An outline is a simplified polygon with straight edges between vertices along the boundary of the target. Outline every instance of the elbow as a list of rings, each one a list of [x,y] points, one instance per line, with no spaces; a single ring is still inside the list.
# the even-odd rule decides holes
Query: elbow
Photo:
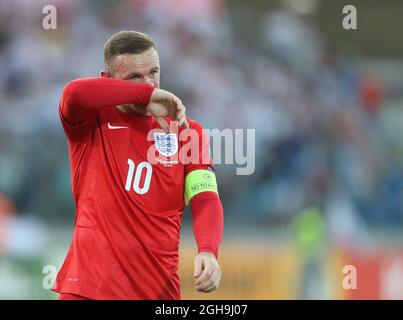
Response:
[[[83,87],[80,79],[69,82],[63,89],[61,100],[60,109],[62,114],[65,120],[71,124],[83,121],[85,118],[87,113],[84,107],[86,103],[84,99],[85,99],[85,95],[83,91]]]
[[[81,101],[80,96],[81,96],[81,92],[80,79],[78,79],[70,82],[64,87],[62,95],[62,101],[64,101],[64,104],[71,107],[77,107],[80,105],[79,101]]]
[[[70,81],[70,82],[66,84],[63,90],[63,98],[67,98],[76,97],[79,91],[79,83],[80,79],[78,79],[76,80]]]

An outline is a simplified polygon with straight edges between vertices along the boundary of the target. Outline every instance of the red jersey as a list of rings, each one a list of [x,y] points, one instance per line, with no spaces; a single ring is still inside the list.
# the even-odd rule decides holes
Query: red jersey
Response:
[[[146,139],[149,131],[160,127],[153,116],[129,115],[117,110],[116,105],[130,102],[146,105],[153,90],[152,86],[110,79],[90,78],[72,81],[64,90],[59,108],[59,115],[68,140],[72,179],[72,188],[76,211],[72,243],[52,290],[62,293],[71,293],[94,299],[180,299],[180,290],[178,272],[178,254],[181,222],[185,206],[184,197],[184,184],[186,172],[206,165],[176,163],[168,165],[164,163],[149,163],[147,156],[149,148],[157,142]],[[202,127],[196,122],[188,119],[189,125],[202,135]],[[66,117],[74,118],[75,114],[80,114],[80,122],[72,124]],[[182,148],[179,141],[177,148]]]

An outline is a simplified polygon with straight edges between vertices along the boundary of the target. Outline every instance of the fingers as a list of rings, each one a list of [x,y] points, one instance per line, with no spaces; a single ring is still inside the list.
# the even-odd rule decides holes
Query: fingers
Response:
[[[189,129],[189,124],[185,116],[182,126],[186,129]]]
[[[205,293],[211,292],[217,289],[218,287],[214,281],[215,280],[210,280],[205,286],[197,288],[197,291]]]
[[[219,285],[221,276],[221,272],[220,269],[213,266],[213,270],[203,280],[199,282],[197,280],[195,287],[197,291],[202,292],[210,292],[217,289]],[[203,276],[203,275],[204,274],[200,275]]]
[[[211,292],[219,288],[218,287],[215,283],[212,283],[211,285],[202,291],[202,292],[206,293]]]
[[[196,286],[199,286],[204,284],[211,279],[211,277],[214,271],[214,265],[213,267],[210,263],[209,265],[206,265],[200,276],[197,279],[195,283]]]
[[[176,114],[175,120],[179,120],[178,121],[185,116],[186,109],[182,102],[179,98],[176,98],[175,101],[175,116]]]
[[[185,118],[185,107],[183,106],[179,108],[178,109],[176,119],[179,123],[179,125],[182,125],[183,121]]]
[[[162,117],[157,117],[155,118],[156,120],[164,131],[166,132],[164,133],[169,133],[170,130],[169,125],[166,120]]]
[[[166,133],[169,133],[169,129],[165,120],[161,118],[167,116],[173,120],[178,122],[178,125],[183,127],[188,130],[189,124],[186,118],[186,109],[182,102],[178,97],[171,93],[160,89],[155,89],[152,94],[147,109],[157,120]]]
[[[210,292],[217,289],[219,285],[221,277],[221,270],[219,265],[215,257],[210,254],[206,255],[207,254],[201,254],[195,258],[195,270],[194,274],[196,279],[195,280],[195,287],[197,291],[202,292]]]
[[[178,122],[179,126],[184,126],[186,122],[187,126],[188,125],[185,112],[186,112],[186,108],[184,107],[178,110],[176,119]]]
[[[186,108],[182,103],[180,99],[178,99],[177,110],[176,119],[178,122],[179,126],[183,126],[186,130],[187,129],[189,128],[189,124],[186,118]]]
[[[203,264],[203,260],[201,259],[196,259],[195,262],[194,277],[199,277],[202,271]]]

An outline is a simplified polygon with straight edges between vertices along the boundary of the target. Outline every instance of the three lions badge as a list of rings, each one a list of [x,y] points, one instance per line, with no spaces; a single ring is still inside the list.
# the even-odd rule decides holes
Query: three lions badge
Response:
[[[176,134],[174,133],[168,133],[155,132],[154,135],[155,147],[158,152],[162,155],[166,157],[170,157],[174,155],[178,152],[178,139]]]

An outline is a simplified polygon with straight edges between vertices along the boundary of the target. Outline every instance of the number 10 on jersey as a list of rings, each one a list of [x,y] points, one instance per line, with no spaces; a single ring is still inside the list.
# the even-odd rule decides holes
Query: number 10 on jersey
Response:
[[[138,194],[144,194],[148,192],[150,185],[152,174],[152,167],[150,163],[146,162],[141,162],[136,166],[132,159],[128,159],[127,163],[129,167],[128,166],[127,180],[126,178],[125,190],[130,191],[132,186],[134,191]],[[144,170],[146,170],[144,183],[142,187],[140,185],[141,178]],[[134,175],[134,182],[133,180]],[[132,182],[133,181],[133,185]]]

